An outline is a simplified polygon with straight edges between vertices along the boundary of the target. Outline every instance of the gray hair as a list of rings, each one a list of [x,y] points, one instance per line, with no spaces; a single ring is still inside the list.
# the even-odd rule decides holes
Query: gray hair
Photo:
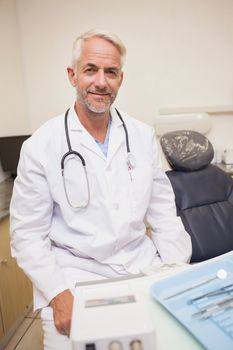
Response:
[[[126,49],[123,43],[122,42],[115,34],[102,30],[93,29],[78,36],[74,42],[73,46],[72,55],[72,65],[74,66],[77,61],[79,60],[81,53],[82,47],[81,47],[83,42],[87,40],[95,37],[102,38],[111,43],[117,48],[120,53],[121,57],[121,67],[122,67],[125,61],[126,53]]]

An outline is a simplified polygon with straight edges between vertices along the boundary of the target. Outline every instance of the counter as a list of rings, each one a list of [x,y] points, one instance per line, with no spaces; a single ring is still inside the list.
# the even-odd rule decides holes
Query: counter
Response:
[[[9,206],[12,194],[13,186],[14,181],[10,178],[2,182],[0,182],[0,220],[7,216],[9,213]]]
[[[233,164],[216,163],[215,163],[213,164],[215,165],[224,171],[232,176],[233,176]]]

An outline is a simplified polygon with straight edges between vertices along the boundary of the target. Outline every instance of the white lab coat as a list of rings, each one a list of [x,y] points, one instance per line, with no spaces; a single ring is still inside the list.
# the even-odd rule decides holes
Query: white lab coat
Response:
[[[68,150],[64,128],[64,114],[50,120],[41,127],[23,145],[10,208],[11,218],[11,232],[12,252],[18,263],[30,278],[34,286],[34,309],[42,308],[47,305],[53,297],[62,291],[73,286],[78,277],[78,270],[94,272],[103,277],[110,277],[130,273],[136,273],[157,262],[187,262],[191,254],[191,244],[189,236],[185,231],[180,219],[176,215],[173,192],[169,181],[161,168],[158,149],[155,139],[153,128],[121,113],[127,127],[131,151],[135,158],[136,167],[129,173],[126,163],[126,144],[124,129],[115,109],[111,109],[112,121],[107,158],[102,152],[91,135],[83,128],[72,106],[69,113],[68,125],[72,148],[85,158],[90,190],[90,203],[86,209],[72,209],[66,199],[61,172],[61,158]],[[79,162],[73,160],[66,162],[66,177],[69,194],[74,201],[80,203],[86,201],[87,189],[83,170]],[[153,230],[151,240],[145,233],[145,219]]]

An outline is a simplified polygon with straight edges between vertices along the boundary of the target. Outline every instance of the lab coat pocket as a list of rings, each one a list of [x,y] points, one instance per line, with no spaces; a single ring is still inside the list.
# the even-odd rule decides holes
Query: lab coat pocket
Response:
[[[136,167],[136,168],[132,170],[132,180],[131,184],[132,194],[131,193],[132,201],[133,217],[137,220],[143,220],[144,217],[149,204],[152,188],[152,169],[150,166],[146,165],[144,166]]]

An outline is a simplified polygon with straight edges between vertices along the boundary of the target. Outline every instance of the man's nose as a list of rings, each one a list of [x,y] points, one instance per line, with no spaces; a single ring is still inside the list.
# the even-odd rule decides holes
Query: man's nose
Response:
[[[103,89],[105,88],[107,84],[104,70],[103,69],[99,69],[96,75],[95,79],[95,83],[96,87],[100,88],[98,89]]]

